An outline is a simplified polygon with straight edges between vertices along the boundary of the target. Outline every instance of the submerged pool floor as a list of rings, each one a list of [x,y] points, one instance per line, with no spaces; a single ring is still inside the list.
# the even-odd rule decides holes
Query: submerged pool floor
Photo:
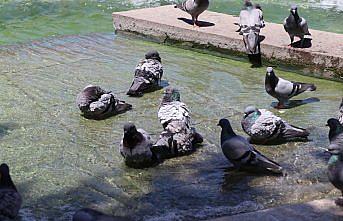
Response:
[[[288,79],[315,83],[318,91],[299,95],[299,99],[310,97],[320,98],[320,102],[312,103],[278,113],[269,106],[273,100],[264,90],[265,67],[252,69],[248,63],[166,46],[127,37],[110,34],[92,34],[47,39],[19,45],[0,47],[0,117],[0,139],[1,147],[0,162],[7,162],[11,169],[12,177],[24,199],[23,207],[17,220],[69,220],[74,211],[82,207],[92,207],[108,213],[129,216],[136,220],[197,220],[255,210],[280,205],[330,197],[339,194],[328,181],[326,174],[326,163],[329,156],[323,153],[322,148],[328,146],[326,120],[336,116],[343,93],[343,84],[299,75],[274,68],[276,74]],[[155,48],[160,52],[165,70],[164,79],[180,90],[181,98],[191,109],[194,125],[205,138],[204,144],[193,155],[168,160],[156,167],[143,170],[130,169],[125,166],[118,151],[124,122],[131,121],[157,138],[161,128],[157,115],[162,90],[147,94],[140,98],[129,98],[125,94],[131,82],[135,66],[148,50]],[[238,133],[245,136],[240,126],[244,108],[252,104],[260,108],[270,109],[291,123],[309,129],[312,141],[305,143],[293,143],[277,146],[258,146],[257,148],[277,161],[288,170],[288,177],[259,176],[230,170],[230,165],[220,150],[219,141],[220,128],[216,126],[219,118],[228,117]],[[85,86],[92,83],[115,91],[119,97],[133,105],[133,110],[103,121],[93,121],[82,118],[75,103],[76,94]]]

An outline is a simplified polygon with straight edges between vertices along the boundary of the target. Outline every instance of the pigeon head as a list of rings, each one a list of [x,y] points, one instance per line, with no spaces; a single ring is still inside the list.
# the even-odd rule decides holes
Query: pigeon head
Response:
[[[330,118],[327,122],[326,127],[327,125],[330,129],[329,134],[329,138],[330,140],[339,134],[343,133],[343,125],[340,124],[339,120],[334,118]]]
[[[175,101],[180,101],[180,94],[178,90],[172,87],[167,87],[164,93],[163,100],[162,98],[162,103],[165,103]]]
[[[275,74],[272,67],[267,67],[266,72],[267,75],[270,76],[275,76]]]
[[[12,181],[11,176],[10,178],[9,168],[7,164],[4,163],[0,165],[0,189],[3,188],[7,188],[9,187],[16,190],[16,188],[13,182]]]
[[[2,179],[4,177],[9,175],[9,168],[7,164],[4,163],[0,165],[0,179]]]
[[[252,2],[249,0],[245,0],[244,3],[244,7],[247,8],[252,8],[253,6]]]
[[[247,107],[246,107],[244,111],[245,115],[246,116],[250,115],[252,113],[260,111],[254,106],[249,106]]]
[[[234,133],[229,120],[224,118],[222,119],[220,119],[218,124],[216,125],[221,127],[223,131],[229,132],[229,134],[234,134]]]
[[[132,123],[126,123],[124,126],[124,135],[131,135],[136,133],[137,131],[136,126]]]
[[[154,59],[159,61],[160,63],[161,61],[161,59],[159,54],[156,50],[152,50],[145,54],[145,59]]]
[[[254,8],[258,9],[262,11],[262,8],[260,4],[256,3],[255,5],[254,3]]]
[[[294,5],[291,5],[290,11],[293,15],[297,14],[297,6],[293,4]]]

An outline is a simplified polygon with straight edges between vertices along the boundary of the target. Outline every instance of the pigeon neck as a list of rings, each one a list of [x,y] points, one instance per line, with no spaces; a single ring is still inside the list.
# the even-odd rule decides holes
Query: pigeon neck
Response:
[[[278,78],[274,75],[276,74],[270,73],[270,75],[266,75],[265,84],[267,90],[274,91],[276,86],[278,82]]]
[[[9,174],[2,174],[0,184],[0,189],[6,189],[10,188],[16,190],[17,192],[17,190]]]
[[[222,128],[221,135],[221,143],[224,143],[224,141],[231,137],[237,136],[236,135],[231,126],[229,125],[230,126],[226,126]]]
[[[143,137],[143,135],[137,131],[137,132],[133,134],[129,133],[124,133],[124,137],[123,140],[124,146],[130,148],[130,150],[134,149],[134,148],[138,143],[142,141]]]
[[[300,18],[298,14],[296,10],[294,14],[292,14],[296,22],[297,20],[297,23],[300,19]]]
[[[329,134],[329,138],[330,140],[334,138],[336,136],[342,133],[343,133],[343,126],[340,124],[338,124],[334,127],[330,128]]]

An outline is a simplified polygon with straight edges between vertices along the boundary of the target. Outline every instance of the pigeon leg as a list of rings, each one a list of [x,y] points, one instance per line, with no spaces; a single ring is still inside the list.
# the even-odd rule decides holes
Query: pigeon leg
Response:
[[[198,24],[198,17],[195,17],[193,20],[193,24],[194,28],[200,28]]]
[[[287,46],[292,47],[293,42],[294,40],[294,36],[290,35],[290,37],[291,43]]]
[[[275,108],[278,109],[284,109],[285,107],[285,105],[283,103],[279,102]]]

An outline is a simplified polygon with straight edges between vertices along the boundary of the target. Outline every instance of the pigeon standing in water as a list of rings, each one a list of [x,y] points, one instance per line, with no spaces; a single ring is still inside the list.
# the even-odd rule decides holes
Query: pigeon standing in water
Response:
[[[256,150],[244,137],[237,135],[233,130],[228,119],[220,119],[218,126],[222,127],[221,136],[221,147],[224,154],[227,159],[233,164],[235,168],[240,169],[251,171],[262,172],[269,172],[277,174],[283,174],[283,168],[277,163],[269,159]]]
[[[299,37],[301,40],[301,45],[299,46],[303,47],[305,34],[306,35],[311,35],[308,29],[307,21],[303,18],[299,16],[297,11],[297,7],[296,5],[292,5],[290,11],[290,15],[286,18],[285,19],[283,23],[285,31],[288,33],[291,40],[291,44],[290,45],[291,47],[295,36]]]
[[[22,199],[20,194],[18,192],[12,180],[9,172],[9,168],[7,164],[1,164],[0,167],[0,216],[4,216],[6,217],[13,218],[12,219],[16,217],[20,209],[22,203]]]
[[[130,219],[122,217],[116,216],[110,216],[95,210],[87,208],[85,208],[78,210],[73,216],[72,221],[130,221]]]
[[[131,123],[124,124],[124,135],[119,148],[120,153],[124,157],[126,165],[130,167],[137,168],[143,168],[151,166],[157,162],[156,159],[151,150],[153,143],[150,137],[147,132],[142,129],[136,129],[135,125]]]
[[[315,91],[317,87],[313,84],[304,83],[289,81],[276,76],[274,72],[272,67],[268,67],[267,70],[265,80],[265,88],[267,93],[278,100],[279,102],[277,106],[277,108],[285,108],[285,105],[289,104],[289,99],[306,91]]]
[[[154,146],[157,147],[165,147],[165,146],[169,148],[172,156],[182,155],[190,153],[195,150],[195,144],[202,143],[203,139],[201,135],[196,132],[194,128],[191,127],[191,119],[188,107],[187,108],[186,104],[180,101],[180,95],[179,91],[172,87],[168,87],[165,91],[158,113],[158,117],[164,129],[164,130],[160,135],[159,139]]]
[[[125,112],[133,107],[133,106],[120,100],[110,91],[104,90],[98,86],[88,85],[83,89],[81,93],[78,94],[76,101],[77,105],[85,118],[99,120],[107,118],[111,116]]]
[[[330,142],[330,144],[328,148],[328,151],[332,153],[335,152],[339,152],[342,150],[343,152],[343,127],[337,119],[331,118],[327,121],[327,126],[330,128],[328,137]]]
[[[208,8],[209,4],[209,0],[185,0],[185,1],[174,6],[176,8],[178,8],[188,13],[192,16],[193,26],[195,27],[199,27],[198,20],[198,16],[202,13]]]
[[[127,95],[134,96],[139,96],[143,95],[144,92],[147,92],[152,91],[159,88],[159,86],[163,73],[163,67],[161,61],[160,54],[156,51],[150,51],[145,55],[145,59],[140,61],[135,70],[134,80],[133,81],[127,93]]]
[[[343,97],[340,105],[338,118],[339,122],[343,125]]]
[[[265,144],[268,143],[278,143],[292,141],[306,141],[309,134],[305,129],[294,126],[289,124],[281,118],[276,116],[271,112],[264,109],[258,109],[253,106],[249,106],[244,110],[245,115],[241,122],[243,130],[250,136],[250,142],[253,143]]]

